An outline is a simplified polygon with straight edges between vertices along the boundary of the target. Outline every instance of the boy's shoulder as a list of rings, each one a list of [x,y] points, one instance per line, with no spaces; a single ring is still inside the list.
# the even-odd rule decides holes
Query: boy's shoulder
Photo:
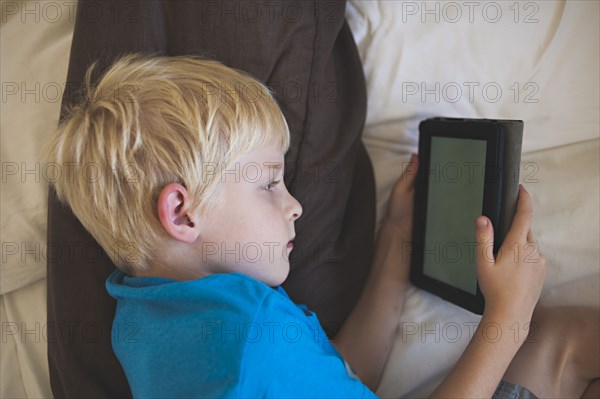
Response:
[[[116,313],[112,328],[113,348],[127,376],[135,397],[177,392],[193,397],[195,392],[204,392],[213,397],[236,396],[236,392],[247,389],[255,390],[254,381],[248,389],[247,374],[257,362],[257,356],[267,350],[273,351],[281,346],[282,328],[292,323],[296,326],[305,326],[303,338],[309,337],[308,327],[316,328],[316,317],[306,317],[303,308],[294,304],[281,287],[272,288],[247,276],[235,273],[214,275],[191,281],[182,282],[159,278],[132,278],[117,270],[109,276],[106,283],[107,291],[118,301]],[[178,377],[172,382],[156,384],[155,381],[165,381],[165,375]]]

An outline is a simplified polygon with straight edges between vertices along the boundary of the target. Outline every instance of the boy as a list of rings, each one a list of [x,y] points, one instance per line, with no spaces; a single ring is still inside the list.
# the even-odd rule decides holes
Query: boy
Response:
[[[146,58],[127,56],[115,64],[88,93],[86,102],[72,110],[50,147],[53,161],[79,166],[82,171],[92,164],[105,173],[92,180],[83,172],[55,183],[56,194],[65,202],[120,268],[107,279],[107,290],[119,302],[113,326],[113,346],[135,397],[373,397],[396,330],[408,277],[408,262],[402,255],[403,244],[410,242],[412,225],[412,186],[418,161],[415,155],[393,192],[387,216],[379,234],[376,257],[360,301],[336,337],[335,347],[329,343],[315,315],[303,305],[295,305],[280,286],[289,273],[289,255],[293,247],[294,223],[302,214],[302,207],[288,192],[283,182],[284,156],[290,141],[287,123],[267,89],[252,78],[212,61],[186,57]],[[452,372],[433,395],[490,397],[525,338],[516,342],[507,335],[492,343],[480,332],[490,323],[503,328],[530,321],[543,284],[545,262],[541,254],[518,251],[516,255],[492,257],[490,242],[493,238],[493,229],[485,217],[479,217],[476,231],[478,275],[487,306],[478,331]],[[523,248],[533,243],[530,227],[532,210],[529,196],[522,187],[515,220],[506,240]],[[578,369],[574,393],[592,380]],[[529,392],[518,386],[504,382],[496,397],[506,392]],[[513,370],[523,364],[518,355]]]

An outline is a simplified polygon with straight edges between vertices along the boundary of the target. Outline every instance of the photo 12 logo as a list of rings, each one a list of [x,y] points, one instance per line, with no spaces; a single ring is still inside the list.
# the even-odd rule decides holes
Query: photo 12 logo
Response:
[[[540,8],[539,2],[507,1],[496,2],[494,1],[466,1],[462,2],[448,1],[401,1],[401,21],[404,23],[414,22],[425,23],[430,22],[455,24],[459,22],[464,22],[473,23],[477,22],[492,23],[498,23],[504,21],[515,23],[539,23],[538,15]]]
[[[70,183],[75,182],[78,177],[83,177],[84,180],[90,183],[95,183],[107,178],[109,176],[118,176],[120,180],[126,183],[139,183],[141,176],[141,172],[135,162],[130,162],[121,164],[117,162],[109,165],[103,165],[92,162],[81,163],[75,162],[66,162],[62,163],[52,162],[36,162],[32,163],[7,161],[1,163],[1,179],[2,183],[13,182],[17,181],[21,183],[33,182],[56,183],[60,180],[64,180]]]
[[[448,82],[426,82],[409,81],[401,83],[402,103],[413,103],[417,102],[426,103],[456,103],[460,101],[467,101],[470,103],[482,102],[491,103],[497,103],[507,96],[509,100],[515,103],[536,104],[540,102],[538,95],[540,89],[538,84],[534,82],[512,82],[508,85],[504,85],[497,82],[482,82],[470,81],[458,82],[454,81]]]
[[[106,0],[78,2],[79,1],[52,1],[48,0],[32,1],[25,1],[2,1],[0,7],[1,7],[2,23],[6,23],[8,20],[13,19],[21,23],[46,23],[50,24],[62,22],[74,23],[77,17],[89,23],[96,23],[102,20],[107,21],[121,23],[139,23],[141,13],[140,2],[136,1]]]
[[[408,321],[400,322],[400,334],[403,343],[411,342],[430,343],[438,343],[442,342],[451,343],[457,343],[460,341],[470,342],[478,333],[487,343],[495,343],[500,341],[503,337],[519,342],[525,336],[528,343],[535,343],[539,341],[536,336],[537,330],[537,324],[528,322],[523,324],[515,322],[503,328],[498,323],[490,322],[483,324],[474,321],[460,322],[453,321],[445,322],[422,322],[420,323]]]

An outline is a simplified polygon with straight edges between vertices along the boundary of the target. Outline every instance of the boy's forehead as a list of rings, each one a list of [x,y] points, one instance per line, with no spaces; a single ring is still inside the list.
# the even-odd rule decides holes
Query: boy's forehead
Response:
[[[230,180],[237,182],[243,180],[248,183],[265,183],[266,181],[274,179],[282,173],[285,168],[284,154],[282,150],[274,146],[256,148],[240,156],[234,166],[228,167],[228,171],[223,172],[227,175],[237,175],[234,180],[232,176],[228,177],[224,177],[220,180],[224,183]]]
[[[270,146],[268,147],[257,148],[243,155],[240,159],[243,163],[253,163],[258,164],[265,169],[280,170],[284,168],[284,153],[280,149],[275,146]]]

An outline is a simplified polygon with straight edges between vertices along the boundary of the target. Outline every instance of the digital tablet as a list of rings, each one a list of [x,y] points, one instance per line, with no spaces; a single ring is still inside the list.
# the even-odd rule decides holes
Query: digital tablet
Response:
[[[484,299],[478,286],[475,259],[476,243],[474,234],[476,217],[483,214],[490,219],[494,228],[494,256],[499,249],[512,221],[516,208],[523,125],[522,121],[512,120],[466,119],[460,118],[433,118],[421,122],[419,129],[419,170],[416,180],[414,210],[411,280],[416,285],[472,312],[482,314],[484,307]]]

